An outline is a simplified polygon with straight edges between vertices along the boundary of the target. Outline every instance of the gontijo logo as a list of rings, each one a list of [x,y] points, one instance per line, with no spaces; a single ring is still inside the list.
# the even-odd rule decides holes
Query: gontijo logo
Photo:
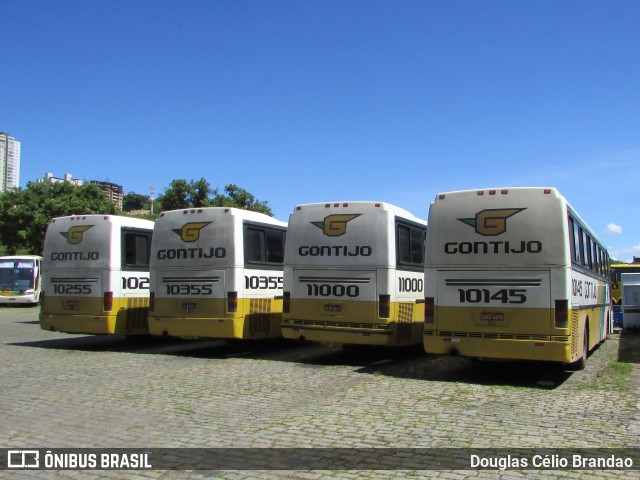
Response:
[[[510,208],[508,209],[486,209],[476,213],[475,218],[459,218],[458,220],[466,224],[475,228],[475,232],[484,236],[496,236],[505,232],[507,228],[506,220],[509,218],[526,209],[527,208]]]
[[[83,239],[83,234],[88,230],[94,226],[92,225],[80,225],[71,227],[68,231],[59,233],[66,238],[68,243],[74,245],[81,243]]]
[[[328,236],[335,237],[340,236],[346,233],[347,223],[352,220],[361,215],[362,214],[333,214],[335,215],[330,215],[324,218],[324,221],[320,222],[309,222],[322,229],[323,233]]]
[[[172,231],[178,235],[179,235],[182,240],[187,243],[191,243],[197,241],[200,235],[200,231],[212,222],[192,222],[184,225],[179,229],[173,229]]]

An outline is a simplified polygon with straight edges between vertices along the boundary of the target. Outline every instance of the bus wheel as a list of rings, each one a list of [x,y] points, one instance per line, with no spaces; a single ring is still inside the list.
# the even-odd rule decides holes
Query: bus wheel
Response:
[[[569,365],[569,370],[574,371],[583,370],[586,366],[589,348],[588,330],[586,327],[583,333],[583,347],[582,356],[576,361],[570,364]]]

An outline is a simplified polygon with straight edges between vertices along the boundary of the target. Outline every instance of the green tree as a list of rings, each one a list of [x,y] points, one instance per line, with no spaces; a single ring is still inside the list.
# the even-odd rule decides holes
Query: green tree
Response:
[[[38,183],[29,182],[25,189],[13,190],[0,194],[0,238],[6,249],[7,253],[41,253],[46,229],[52,218],[76,214],[113,214],[117,212],[115,204],[106,198],[105,193],[97,185],[88,183],[80,186],[76,186],[65,182],[61,183],[50,183],[46,182]]]
[[[224,194],[216,194],[213,203],[217,206],[225,206],[239,208],[258,212],[273,216],[272,212],[268,205],[268,201],[259,201],[249,192],[242,188],[232,184],[229,184],[224,187]]]
[[[136,210],[148,210],[150,205],[149,197],[133,192],[125,194],[123,198],[123,211],[128,212]]]
[[[191,186],[192,190],[191,195],[191,206],[196,207],[207,207],[212,205],[212,201],[211,199],[212,195],[216,195],[217,191],[212,190],[209,183],[205,178],[201,178],[200,180],[191,182]]]
[[[255,211],[274,216],[266,201],[259,201],[250,193],[241,187],[231,184],[224,187],[224,192],[220,193],[217,189],[212,189],[207,179],[202,178],[197,181],[192,180],[188,182],[184,179],[175,179],[159,198],[164,211],[171,210],[212,206],[232,207]]]
[[[165,190],[164,194],[158,199],[161,203],[163,211],[182,209],[192,207],[191,200],[193,196],[193,187],[184,179],[174,179]]]

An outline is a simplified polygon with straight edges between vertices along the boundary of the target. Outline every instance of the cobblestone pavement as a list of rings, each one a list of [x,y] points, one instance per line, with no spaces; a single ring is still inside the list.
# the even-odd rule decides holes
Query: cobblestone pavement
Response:
[[[1,404],[0,448],[91,448],[262,447],[489,448],[640,447],[640,337],[613,335],[591,355],[585,371],[570,373],[554,365],[523,363],[474,363],[465,358],[426,356],[420,347],[409,349],[368,349],[346,350],[339,346],[295,343],[282,340],[228,343],[221,341],[158,339],[134,341],[121,337],[71,335],[42,331],[37,322],[37,308],[0,308],[0,340]],[[0,477],[77,478],[222,478],[226,479],[257,478],[461,478],[637,478],[637,471],[444,470],[426,471],[314,471],[73,471],[34,471],[0,471]],[[618,373],[619,360],[630,362],[632,374]]]

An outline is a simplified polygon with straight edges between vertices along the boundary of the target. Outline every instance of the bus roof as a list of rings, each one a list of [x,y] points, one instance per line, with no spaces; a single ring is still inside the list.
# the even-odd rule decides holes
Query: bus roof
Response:
[[[540,194],[549,195],[563,203],[573,216],[590,235],[596,242],[603,246],[603,244],[593,230],[592,230],[580,215],[571,205],[565,197],[554,187],[548,187],[541,186],[537,187],[510,187],[488,188],[474,189],[454,191],[440,193],[436,195],[434,203],[444,199],[448,196],[468,195],[481,197],[485,195],[490,196],[508,196],[515,193],[522,194],[530,193],[531,195]]]
[[[160,215],[161,219],[167,215],[172,216],[179,214],[199,213],[205,215],[219,215],[226,214],[234,217],[238,217],[244,220],[248,220],[260,223],[266,223],[286,227],[287,223],[265,214],[259,212],[231,207],[202,207],[198,208],[192,208],[171,210],[162,212]]]
[[[332,202],[321,202],[302,204],[298,204],[292,214],[297,212],[310,210],[314,211],[326,209],[328,211],[338,208],[379,209],[390,213],[396,216],[407,219],[419,224],[427,225],[427,221],[415,216],[414,214],[402,208],[386,202],[370,201],[334,201]]]
[[[138,228],[153,229],[154,223],[153,221],[139,218],[114,215],[88,214],[90,215],[74,215],[58,217],[52,219],[51,223],[63,223],[77,221],[86,221],[84,220],[92,221],[98,219],[120,226]]]

